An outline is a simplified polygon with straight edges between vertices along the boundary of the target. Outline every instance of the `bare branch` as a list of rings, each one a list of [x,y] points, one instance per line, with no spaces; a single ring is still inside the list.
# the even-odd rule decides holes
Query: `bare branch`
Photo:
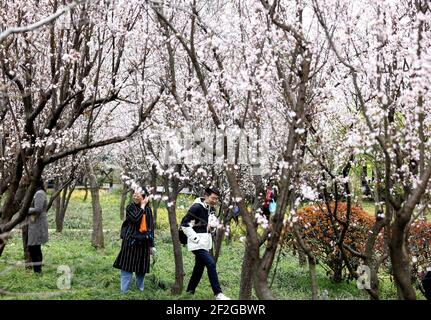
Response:
[[[65,13],[71,10],[80,4],[88,0],[76,0],[70,4],[65,6],[57,11],[57,12],[39,21],[27,26],[21,27],[14,27],[6,29],[4,32],[0,33],[0,43],[4,41],[8,36],[12,34],[23,33],[33,31],[46,25],[52,22]]]
[[[164,87],[162,86],[158,95],[150,105],[145,111],[140,113],[139,118],[139,122],[126,134],[122,136],[119,136],[91,143],[79,145],[74,148],[67,150],[51,156],[43,160],[44,165],[52,163],[60,159],[79,152],[85,150],[96,148],[112,144],[121,142],[131,137],[139,128],[144,121],[150,114],[153,109],[160,99],[161,96],[164,91]]]

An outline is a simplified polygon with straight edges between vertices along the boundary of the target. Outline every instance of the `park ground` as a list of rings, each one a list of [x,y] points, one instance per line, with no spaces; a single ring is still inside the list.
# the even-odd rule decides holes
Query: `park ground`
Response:
[[[83,191],[75,191],[66,215],[63,232],[56,234],[53,209],[49,213],[50,242],[42,247],[44,258],[43,274],[38,276],[24,267],[21,234],[17,229],[0,259],[0,288],[3,292],[0,299],[66,299],[77,300],[118,299],[185,300],[190,299],[199,300],[214,299],[209,282],[205,273],[195,295],[191,296],[184,293],[180,296],[171,296],[170,287],[174,279],[174,262],[166,209],[162,206],[158,212],[158,228],[156,232],[156,242],[157,254],[150,273],[145,276],[145,292],[140,292],[132,286],[130,292],[126,295],[119,293],[119,270],[113,268],[112,265],[120,248],[119,232],[121,224],[119,212],[120,200],[119,191],[102,192],[103,224],[105,232],[105,248],[97,250],[91,246],[91,234],[92,212],[90,199],[83,201],[84,195]],[[278,299],[296,300],[311,299],[310,281],[307,267],[300,266],[298,258],[290,252],[284,251],[280,257],[275,274],[273,269],[270,276],[271,288]],[[221,254],[217,266],[221,285],[226,295],[237,300],[239,293],[241,266],[243,258],[244,244],[240,241],[241,227],[234,227],[232,242],[223,244]],[[356,282],[343,282],[338,284],[331,282],[324,269],[318,265],[318,285],[321,298],[331,300],[355,300],[368,299],[368,295],[356,287]],[[396,299],[396,290],[393,283],[388,276],[381,275],[381,299]],[[183,254],[186,286],[193,267],[193,255],[183,247]],[[192,199],[181,196],[178,202],[178,212],[180,216],[184,214]],[[70,289],[62,287],[66,275],[63,271],[69,269],[72,273]],[[418,299],[424,298],[418,291]]]

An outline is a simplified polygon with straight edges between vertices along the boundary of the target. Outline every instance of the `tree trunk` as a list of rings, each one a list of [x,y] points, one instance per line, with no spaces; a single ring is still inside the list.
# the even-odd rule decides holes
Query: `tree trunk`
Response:
[[[10,236],[10,232],[13,228],[26,219],[28,211],[31,206],[36,189],[36,181],[42,177],[42,169],[38,162],[33,172],[33,180],[29,183],[23,183],[23,185],[19,186],[19,181],[15,181],[9,187],[6,199],[2,205],[2,209],[0,209],[0,258],[4,250],[7,240]],[[16,213],[20,216],[12,222],[11,220]]]
[[[62,230],[62,224],[59,223],[61,207],[61,193],[55,198],[54,202],[55,208],[55,218],[56,228],[56,232],[61,232]],[[54,194],[58,193],[59,191],[60,186],[60,182],[58,178],[55,179],[54,188]]]
[[[401,299],[406,300],[416,300],[416,293],[412,285],[411,280],[410,259],[407,250],[405,238],[405,232],[406,224],[404,221],[400,221],[397,217],[391,228],[391,237],[389,245],[390,249],[390,255],[393,271],[395,282],[399,290],[399,294]]]
[[[377,236],[384,227],[386,222],[382,220],[378,220],[377,216],[380,211],[376,212],[376,221],[372,229],[372,234],[367,240],[365,247],[365,255],[364,264],[370,268],[370,288],[367,292],[372,300],[379,300],[379,286],[378,271],[382,262],[385,258],[384,257],[386,254],[385,249],[380,258],[377,257],[374,249]],[[383,248],[387,248],[386,243]]]
[[[104,248],[104,240],[102,218],[102,209],[100,205],[99,188],[96,176],[94,172],[93,166],[87,161],[87,168],[89,175],[90,185],[90,189],[92,201],[93,217],[93,227],[92,238],[91,242],[93,247],[97,249]]]
[[[160,198],[159,200],[154,199],[152,200],[152,204],[154,220],[155,227],[159,226],[157,225],[157,221],[158,209],[160,205],[160,200],[161,202]]]
[[[222,227],[217,229],[214,243],[214,252],[215,252],[214,256],[215,262],[217,262],[221,252],[221,248],[223,240],[225,236],[225,232],[226,228],[228,222],[226,216],[227,212],[228,211],[224,210],[223,204],[222,204],[219,211],[219,219],[223,222],[223,226]]]
[[[274,300],[275,298],[270,288],[268,283],[269,273],[273,263],[275,257],[275,253],[277,249],[278,242],[276,246],[271,247],[267,244],[264,255],[256,266],[254,281],[254,287],[256,291],[256,294],[260,300]],[[275,235],[271,236],[275,238]],[[271,233],[275,233],[274,231]],[[272,225],[275,226],[275,224]]]
[[[177,295],[181,294],[183,290],[184,280],[184,269],[182,255],[181,244],[179,240],[178,227],[176,216],[176,196],[174,196],[169,199],[174,204],[171,206],[167,206],[168,216],[170,228],[171,235],[173,244],[173,248],[175,265],[175,282],[172,287],[171,291],[173,295]]]
[[[379,300],[379,285],[378,272],[379,266],[377,265],[371,265],[370,268],[370,289],[372,294],[370,294],[370,299],[375,300]]]
[[[342,258],[335,258],[331,261],[333,262],[332,271],[334,272],[332,276],[332,281],[335,283],[341,283],[343,279],[342,270],[343,272],[343,262]]]
[[[271,237],[268,238],[263,256],[260,260],[259,264],[255,267],[257,268],[255,275],[255,286],[256,294],[260,299],[267,300],[273,300],[275,298],[268,284],[268,277],[274,261],[276,252],[279,244],[283,226],[284,212],[285,212],[288,195],[287,183],[290,179],[289,175],[286,175],[286,179],[283,183],[278,201],[277,201],[279,205],[275,214],[271,218]]]
[[[371,189],[368,182],[367,177],[368,174],[367,165],[363,165],[365,166],[362,166],[361,176],[361,180],[362,192],[364,196],[368,199],[371,199],[372,193],[371,194]]]
[[[123,184],[123,189],[121,194],[120,207],[120,217],[121,221],[123,221],[125,217],[125,206],[127,195],[129,191],[129,189],[127,185],[125,184]]]
[[[224,238],[226,228],[224,226],[218,229],[217,230],[215,241],[214,250],[214,257],[216,264],[218,260],[219,255],[220,257],[222,243]]]
[[[56,232],[57,232],[61,233],[63,228],[65,215],[66,207],[65,209],[68,186],[61,192],[61,193],[59,197],[55,200],[56,202],[56,220],[55,218],[56,226]]]
[[[55,208],[55,216],[56,232],[58,232],[58,233],[62,232],[63,223],[60,223],[61,209],[61,195],[60,195],[54,200]]]
[[[318,292],[317,279],[316,268],[317,260],[314,254],[311,249],[308,245],[303,239],[298,226],[295,222],[293,225],[293,232],[296,239],[300,247],[303,251],[303,253],[307,256],[308,260],[309,268],[309,272],[311,281],[312,299],[317,301],[318,297]]]
[[[312,296],[312,300],[318,300],[318,290],[317,281],[316,264],[316,260],[313,258],[315,257],[308,257],[308,261],[310,277],[311,281]]]
[[[298,261],[300,266],[303,267],[306,265],[307,261],[307,257],[305,253],[304,252],[301,247],[299,247],[297,248],[298,256]]]
[[[242,193],[236,177],[234,167],[232,164],[228,164],[226,172],[226,176],[231,189],[231,195],[235,198],[242,198],[237,204],[239,208],[243,223],[245,224],[247,232],[246,241],[246,245],[242,267],[241,276],[240,295],[240,299],[243,300],[251,299],[252,282],[254,281],[254,273],[259,257],[259,240],[253,216],[248,210]],[[224,135],[224,140],[225,156],[227,153],[227,137]]]
[[[25,268],[28,269],[32,269],[31,263],[32,263],[29,250],[27,245],[28,239],[28,225],[23,225],[22,228],[22,239],[24,256],[25,264]]]
[[[151,184],[152,192],[153,196],[157,195],[157,169],[155,164],[153,164],[150,172],[151,174]],[[160,204],[160,200],[153,199],[152,202],[153,215],[154,223],[155,227],[157,227],[157,214],[158,208]]]
[[[267,244],[262,259],[259,259],[259,245],[256,249],[256,255],[259,262],[256,268],[254,280],[254,288],[259,299],[272,300],[275,298],[268,285],[268,278],[269,272],[272,266],[281,235],[284,224],[284,219],[289,198],[291,184],[293,176],[294,168],[299,172],[299,162],[295,164],[295,157],[294,155],[299,139],[296,133],[298,124],[294,123],[288,129],[288,139],[286,143],[286,148],[283,154],[283,160],[294,165],[290,167],[286,167],[282,168],[281,173],[282,178],[279,183],[280,187],[279,194],[277,201],[277,208],[270,221],[271,235],[267,240]],[[298,86],[296,108],[298,120],[305,116],[305,111],[307,92],[308,77],[310,70],[311,53],[307,51],[301,63],[301,81]],[[229,176],[229,170],[227,170],[227,176],[233,191],[235,192],[235,186]],[[249,223],[246,223],[247,226],[248,236],[253,234]]]
[[[268,282],[268,271],[263,267],[258,267],[255,273],[254,283],[254,287],[256,292],[256,294],[260,300],[275,300],[275,297],[269,287]],[[259,264],[262,265],[263,261]]]
[[[251,300],[252,298],[253,277],[254,267],[254,260],[252,255],[250,246],[246,244],[245,248],[244,255],[241,272],[240,290],[239,297],[240,300]]]
[[[364,255],[365,255],[364,264],[370,268],[370,289],[366,291],[370,296],[370,300],[379,300],[379,286],[378,271],[385,258],[387,249],[387,235],[385,231],[385,238],[384,251],[381,257],[378,257],[374,249],[378,234],[384,229],[386,230],[386,226],[391,215],[389,212],[386,212],[386,216],[383,220],[379,217],[384,211],[383,207],[380,203],[382,198],[381,191],[378,186],[380,185],[382,180],[381,173],[375,165],[372,171],[372,179],[374,182],[374,186],[371,193],[373,196],[374,202],[379,205],[375,205],[375,222],[372,228],[372,232],[366,241]]]
[[[84,184],[85,193],[84,195],[83,202],[86,202],[87,201],[88,193],[88,186],[87,177],[84,177],[84,182],[83,180]]]
[[[66,186],[62,191],[60,195],[55,199],[56,207],[56,232],[62,232],[62,231],[64,224],[65,213],[66,213],[71,196],[75,189],[75,184],[67,186]]]

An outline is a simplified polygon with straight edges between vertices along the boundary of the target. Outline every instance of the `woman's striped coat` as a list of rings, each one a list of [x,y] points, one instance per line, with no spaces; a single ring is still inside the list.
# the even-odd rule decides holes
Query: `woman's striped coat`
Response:
[[[154,246],[154,229],[152,213],[148,204],[145,208],[145,211],[140,206],[134,203],[130,203],[126,209],[126,219],[123,223],[121,230],[122,243],[120,252],[114,263],[114,267],[125,271],[138,273],[142,274],[150,272],[150,248]],[[140,225],[144,213],[145,212],[148,231],[149,239],[142,241],[138,241],[134,240],[134,235],[138,234]]]

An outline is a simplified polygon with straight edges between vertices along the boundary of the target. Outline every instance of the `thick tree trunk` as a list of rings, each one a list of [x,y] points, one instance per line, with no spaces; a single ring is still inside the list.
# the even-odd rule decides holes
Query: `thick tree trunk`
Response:
[[[411,278],[410,261],[406,245],[405,236],[405,231],[406,225],[405,221],[401,221],[397,218],[391,227],[391,237],[389,245],[390,249],[390,255],[395,282],[399,290],[400,298],[404,300],[416,300],[416,293],[411,282]]]
[[[28,183],[23,183],[19,186],[21,176],[18,176],[9,187],[6,199],[2,205],[0,221],[0,258],[10,235],[9,233],[15,226],[24,221],[26,217],[36,191],[36,183],[34,182],[41,178],[43,167],[38,161],[33,169],[32,180]],[[19,217],[14,218],[15,213]]]
[[[254,286],[257,295],[260,300],[275,300],[275,297],[269,287],[268,282],[268,272],[269,271],[264,268],[260,267],[258,267],[255,273]]]
[[[252,298],[253,278],[253,274],[255,265],[253,256],[251,252],[252,248],[246,244],[245,248],[243,261],[242,266],[239,297],[240,300],[251,300]]]
[[[171,291],[173,295],[177,295],[181,294],[183,290],[184,280],[184,274],[185,276],[184,270],[182,254],[181,245],[179,240],[178,227],[176,216],[176,195],[169,200],[174,204],[171,206],[167,206],[168,216],[170,226],[170,230],[173,244],[174,259],[175,265],[175,282],[172,287]]]
[[[254,216],[249,212],[243,199],[244,199],[235,174],[234,165],[229,164],[226,171],[226,176],[232,191],[231,195],[235,198],[241,198],[238,204],[243,223],[246,225],[247,232],[245,253],[242,267],[240,291],[240,299],[251,299],[251,290],[254,279],[254,273],[259,257],[259,240],[254,221]],[[225,154],[227,154],[227,139],[225,135],[224,140]]]
[[[255,253],[256,249],[253,249],[249,241],[246,241],[241,272],[240,288],[239,297],[240,300],[251,300],[252,298],[254,275],[256,264],[256,257]],[[262,200],[262,196],[259,196],[260,191],[262,188],[262,184],[261,180],[257,174],[254,178],[254,183],[256,187],[255,201],[254,206],[259,208],[259,204]],[[232,233],[230,232],[227,238],[229,244],[232,237]]]
[[[92,201],[93,217],[93,227],[92,238],[91,242],[93,247],[98,248],[96,249],[104,248],[103,222],[102,217],[102,209],[100,205],[99,188],[96,176],[94,172],[94,169],[91,163],[87,162],[87,168],[89,175],[90,185],[90,189]]]

